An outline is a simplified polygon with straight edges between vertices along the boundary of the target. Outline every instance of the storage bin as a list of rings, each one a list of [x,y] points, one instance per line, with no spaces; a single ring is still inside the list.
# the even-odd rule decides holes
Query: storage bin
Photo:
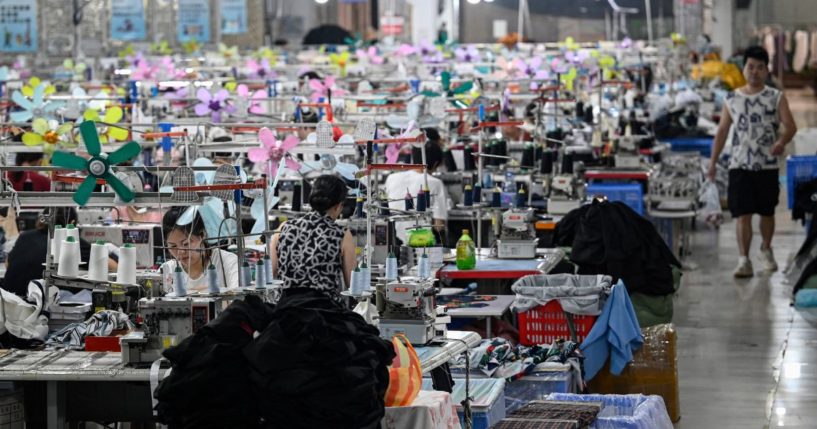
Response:
[[[643,189],[641,184],[633,183],[592,183],[587,185],[586,194],[591,197],[595,195],[604,195],[610,201],[618,201],[625,204],[641,215],[644,216],[644,206]]]
[[[487,429],[506,417],[506,404],[504,390],[506,384],[504,379],[478,379],[470,378],[469,393],[472,399],[471,405],[472,415],[472,429]],[[466,384],[464,378],[454,378],[455,383],[451,395],[452,401],[456,406],[459,419],[463,427],[465,427],[464,412],[461,404],[466,395]],[[424,379],[420,390],[433,390],[432,379]]]
[[[697,152],[702,156],[707,157],[711,157],[711,148],[713,140],[713,137],[681,137],[668,140],[672,152]]]
[[[517,409],[534,400],[542,400],[552,393],[576,393],[573,388],[573,373],[569,370],[562,371],[543,371],[535,372],[508,383],[505,386],[505,404],[506,414],[509,415]]]
[[[794,199],[794,194],[797,184],[808,181],[817,177],[817,156],[812,155],[808,156],[792,156],[788,157],[786,162],[787,174],[787,190],[788,210],[793,209]]]
[[[520,344],[527,346],[549,344],[558,339],[571,339],[567,318],[558,300],[552,300],[545,305],[535,307],[525,312],[519,313],[517,317],[519,332]],[[597,317],[584,315],[573,315],[573,320],[576,336],[576,342],[581,343],[590,332]]]
[[[660,396],[630,395],[588,395],[553,393],[545,399],[555,401],[588,402],[600,402],[604,405],[596,420],[589,428],[593,429],[673,429],[673,425],[667,413],[663,400]]]

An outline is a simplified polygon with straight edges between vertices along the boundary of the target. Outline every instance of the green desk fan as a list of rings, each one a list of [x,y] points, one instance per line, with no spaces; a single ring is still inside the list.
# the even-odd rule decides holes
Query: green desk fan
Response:
[[[95,122],[91,121],[85,121],[79,126],[82,139],[91,158],[86,159],[71,153],[56,150],[52,156],[52,164],[67,169],[87,172],[87,176],[73,195],[73,199],[79,206],[84,206],[90,198],[98,179],[104,179],[113,189],[123,202],[133,201],[134,192],[111,172],[111,166],[131,160],[140,154],[141,148],[139,144],[133,141],[127,143],[115,151],[109,154],[102,153],[101,146]]]

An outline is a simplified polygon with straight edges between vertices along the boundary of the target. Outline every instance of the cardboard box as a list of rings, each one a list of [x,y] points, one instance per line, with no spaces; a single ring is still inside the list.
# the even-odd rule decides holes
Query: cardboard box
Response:
[[[638,393],[648,395],[658,395],[663,398],[669,415],[673,422],[680,420],[680,409],[678,379],[676,345],[676,332],[671,324],[663,324],[642,329],[644,344],[640,350],[634,353],[634,358],[619,376],[612,375],[609,370],[609,361],[605,366],[588,384],[588,389],[591,393],[612,394],[631,394]]]

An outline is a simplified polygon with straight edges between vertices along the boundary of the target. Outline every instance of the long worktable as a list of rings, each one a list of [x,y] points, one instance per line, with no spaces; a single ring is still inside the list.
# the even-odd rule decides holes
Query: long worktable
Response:
[[[103,422],[118,414],[128,420],[137,418],[141,421],[151,421],[152,409],[150,386],[150,368],[130,368],[121,363],[120,352],[93,352],[58,350],[37,351],[12,349],[0,352],[0,381],[46,383],[47,413],[47,427],[64,427],[69,404],[90,403],[89,409],[99,413],[97,419]],[[481,338],[474,332],[450,331],[446,340],[439,344],[416,347],[424,373],[428,373],[479,343]],[[166,369],[160,369],[158,374],[160,378],[164,376]]]

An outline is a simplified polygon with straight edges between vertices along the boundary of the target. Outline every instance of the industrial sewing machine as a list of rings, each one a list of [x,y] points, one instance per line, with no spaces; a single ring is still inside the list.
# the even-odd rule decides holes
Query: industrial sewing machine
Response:
[[[551,181],[550,188],[550,196],[548,200],[548,213],[558,215],[563,215],[580,206],[580,189],[583,189],[583,185],[574,174],[560,174],[554,176]]]
[[[379,322],[380,336],[385,339],[391,339],[393,335],[400,333],[405,334],[411,343],[415,345],[427,344],[436,338],[444,338],[446,334],[445,327],[450,320],[444,313],[444,307],[436,308],[436,296],[437,290],[434,286],[434,279],[402,278],[400,280],[380,282],[376,285],[376,305],[380,317]]]
[[[178,344],[218,317],[231,302],[251,294],[259,296],[263,302],[276,303],[280,295],[280,283],[278,282],[261,289],[247,288],[219,294],[181,297],[143,298],[138,301],[137,324],[141,324],[141,331],[134,332],[121,338],[121,356],[123,364],[136,365],[151,363],[159,358],[164,350]]]
[[[225,306],[225,298],[220,296],[165,298],[143,298],[139,300],[137,323],[141,321],[142,331],[132,333],[121,338],[121,349],[122,363],[130,365],[135,365],[152,362],[159,358],[164,350],[177,344],[197,331],[219,315]]]
[[[161,230],[159,225],[134,225],[121,224],[117,225],[79,225],[81,238],[89,242],[93,243],[100,239],[119,247],[127,243],[132,244],[136,249],[136,258],[137,268],[148,268],[157,264],[155,257],[161,254]]]
[[[538,241],[535,237],[534,222],[534,210],[531,208],[524,209],[520,208],[513,208],[502,213],[500,231],[500,237],[497,241],[498,257],[501,259],[527,259],[534,258]]]

